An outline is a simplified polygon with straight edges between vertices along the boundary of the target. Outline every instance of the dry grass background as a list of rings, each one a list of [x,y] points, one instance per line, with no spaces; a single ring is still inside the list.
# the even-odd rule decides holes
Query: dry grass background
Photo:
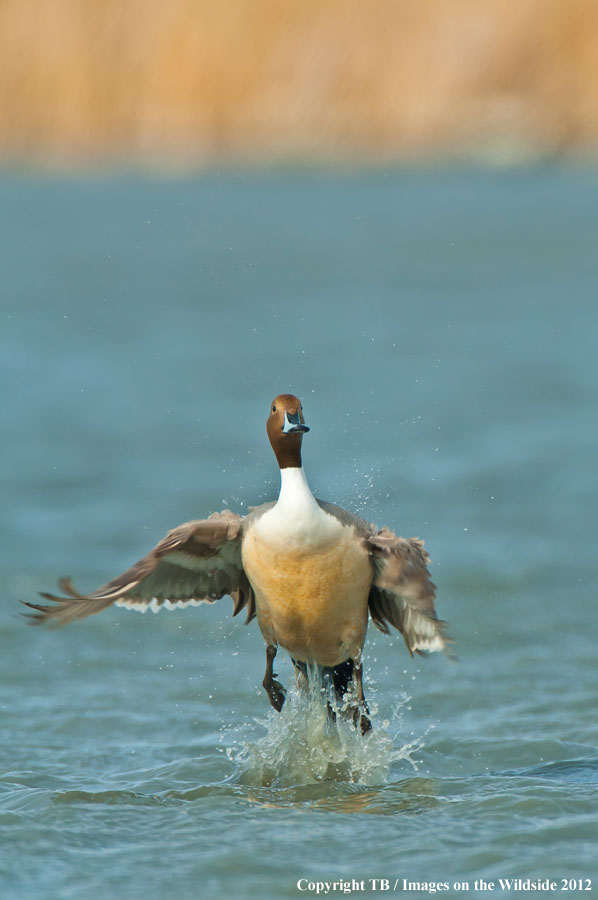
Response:
[[[488,154],[504,157],[571,151],[594,152],[598,146],[598,0],[104,0],[0,0],[0,159],[66,163],[141,160],[163,164],[196,164],[229,157],[254,159],[391,158],[430,154]]]

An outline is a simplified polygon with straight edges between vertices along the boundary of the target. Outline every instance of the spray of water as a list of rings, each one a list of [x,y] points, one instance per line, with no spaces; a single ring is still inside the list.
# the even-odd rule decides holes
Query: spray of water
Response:
[[[354,726],[351,708],[355,706],[356,698],[349,696],[339,705],[314,672],[310,672],[307,687],[290,687],[281,714],[270,711],[266,718],[254,720],[265,729],[265,735],[258,741],[245,741],[239,746],[227,748],[227,756],[239,766],[239,782],[250,786],[285,787],[329,781],[347,782],[364,786],[380,785],[387,782],[391,765],[400,760],[406,761],[417,771],[417,762],[413,757],[424,745],[423,736],[401,744],[400,734],[402,718],[409,697],[404,695],[394,709],[392,719],[380,721],[376,704],[369,703],[369,715],[373,725],[372,730],[362,735],[359,726]],[[334,718],[329,714],[328,703],[332,707]]]

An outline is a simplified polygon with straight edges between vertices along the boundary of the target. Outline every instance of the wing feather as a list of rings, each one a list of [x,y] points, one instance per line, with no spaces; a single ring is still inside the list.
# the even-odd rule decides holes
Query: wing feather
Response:
[[[255,597],[242,565],[241,554],[242,518],[226,509],[205,519],[188,522],[170,531],[159,544],[127,571],[90,594],[84,595],[77,591],[69,578],[60,578],[59,587],[67,597],[44,593],[40,594],[52,605],[24,603],[36,612],[29,614],[30,624],[47,624],[62,625],[99,612],[113,604],[141,611],[179,608],[202,603],[211,603],[227,594],[233,597],[233,616],[247,607],[247,622],[255,616]]]
[[[430,559],[421,540],[415,538],[407,539],[399,537],[385,527],[366,540],[374,565],[374,579],[369,598],[369,612],[374,623],[382,632],[389,633],[389,624],[401,632],[410,654],[443,650],[448,653],[447,644],[452,643],[444,634],[446,623],[437,618],[435,607],[435,586],[431,580],[427,565]]]

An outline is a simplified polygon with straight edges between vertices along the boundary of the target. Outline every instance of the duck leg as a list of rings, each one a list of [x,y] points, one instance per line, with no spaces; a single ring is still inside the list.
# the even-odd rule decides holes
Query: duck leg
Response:
[[[285,690],[281,684],[276,679],[276,673],[273,672],[273,665],[274,659],[277,653],[277,647],[274,645],[267,645],[266,654],[266,670],[263,682],[263,686],[267,693],[271,704],[276,710],[280,712],[285,700]]]
[[[342,702],[351,689],[352,681],[355,685],[358,705],[350,705],[348,711],[353,720],[355,727],[359,726],[362,734],[368,733],[372,726],[367,714],[368,710],[363,691],[363,671],[361,662],[357,663],[352,659],[348,659],[331,670],[333,681],[337,701]]]
[[[303,691],[307,691],[308,683],[307,668],[305,663],[291,658],[294,667],[297,686]]]
[[[367,704],[365,700],[363,689],[363,672],[361,662],[355,665],[353,675],[357,690],[357,697],[360,707],[355,707],[353,711],[353,720],[356,727],[359,723],[362,735],[364,735],[372,728],[371,722],[366,714],[368,710]],[[364,712],[360,711],[360,708],[366,711]]]
[[[333,687],[336,700],[340,703],[344,702],[345,695],[351,690],[351,682],[355,683],[358,705],[350,705],[347,712],[353,720],[355,727],[359,726],[362,734],[366,734],[372,727],[370,720],[366,714],[368,710],[363,691],[363,672],[361,664],[355,664],[354,659],[348,659],[334,667],[320,667],[324,688],[327,684]],[[306,663],[292,659],[295,668],[298,686],[305,690],[308,685],[308,677]],[[331,721],[336,721],[336,713],[327,699],[327,707],[328,715]],[[274,652],[273,659],[277,648],[272,648]]]

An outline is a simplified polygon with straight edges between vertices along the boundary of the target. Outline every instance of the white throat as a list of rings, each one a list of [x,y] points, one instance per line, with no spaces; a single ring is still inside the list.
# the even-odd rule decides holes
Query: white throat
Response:
[[[279,496],[275,505],[257,521],[256,526],[264,538],[283,543],[292,542],[312,546],[316,546],[328,543],[338,533],[339,525],[336,519],[322,510],[315,499],[308,484],[303,468],[297,467],[281,468],[281,487]]]
[[[312,513],[320,509],[311,491],[302,467],[288,467],[280,470],[281,478],[281,487],[276,507],[288,514],[299,516]]]

